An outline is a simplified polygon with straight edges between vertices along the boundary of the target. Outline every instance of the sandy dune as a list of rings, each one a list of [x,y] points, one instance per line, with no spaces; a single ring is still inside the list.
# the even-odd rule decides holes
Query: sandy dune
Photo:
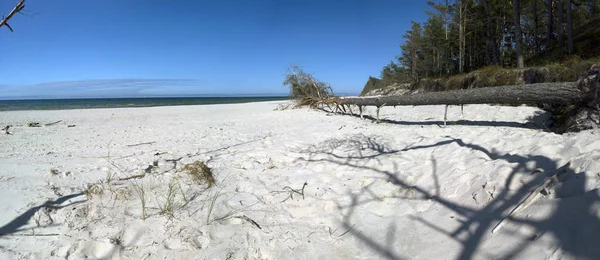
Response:
[[[0,136],[0,259],[507,259],[599,259],[600,254],[600,138],[592,131],[563,135],[544,132],[542,112],[535,108],[476,105],[465,106],[464,120],[458,107],[450,107],[448,127],[440,127],[444,106],[382,108],[383,123],[305,109],[274,111],[281,101],[244,104],[84,110],[0,112],[0,126],[11,124],[10,134]],[[216,185],[210,188],[198,183],[182,169],[184,164],[205,160],[215,173]],[[516,211],[495,230],[501,220],[529,196],[526,207]],[[555,179],[542,194],[533,190],[555,175]],[[27,122],[49,123],[63,120],[52,126],[26,127]],[[143,178],[125,178],[146,173]]]

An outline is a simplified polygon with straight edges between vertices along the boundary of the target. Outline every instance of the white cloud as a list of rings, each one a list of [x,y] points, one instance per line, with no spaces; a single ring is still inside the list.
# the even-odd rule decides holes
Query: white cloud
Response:
[[[194,94],[198,92],[199,81],[188,79],[101,79],[97,80],[69,81],[43,83],[31,85],[17,86],[0,85],[0,98],[5,99],[28,98],[73,98],[114,97],[140,97],[148,95],[167,93]]]

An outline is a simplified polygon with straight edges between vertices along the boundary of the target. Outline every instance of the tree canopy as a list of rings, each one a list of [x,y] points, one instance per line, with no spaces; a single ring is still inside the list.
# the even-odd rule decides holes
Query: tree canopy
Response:
[[[577,35],[593,35],[582,30],[600,27],[600,1],[583,0],[438,0],[427,2],[432,10],[426,11],[428,19],[422,22],[412,22],[411,28],[403,36],[405,41],[400,47],[400,54],[382,69],[380,77],[385,84],[413,82],[426,77],[445,77],[460,73],[472,71],[491,65],[498,65],[504,67],[520,67],[524,63],[532,65],[537,61],[537,57],[545,55],[554,55],[553,59],[559,59],[566,55],[578,55],[582,58],[599,55],[596,51],[589,51],[594,48],[594,43],[577,44],[578,39],[583,40],[587,37]]]

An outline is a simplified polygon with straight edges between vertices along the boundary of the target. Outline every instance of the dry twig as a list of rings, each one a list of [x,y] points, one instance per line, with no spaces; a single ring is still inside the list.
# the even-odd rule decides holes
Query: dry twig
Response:
[[[259,224],[255,221],[244,215],[240,216],[234,216],[234,218],[237,218],[245,220],[249,222],[255,226],[260,229],[262,229]]]
[[[61,235],[56,233],[42,234],[24,234],[15,233],[11,234],[0,234],[0,236],[58,236]]]
[[[294,189],[288,186],[285,186],[282,190],[284,191],[274,191],[271,193],[289,193],[289,196],[285,199],[282,202],[282,203],[288,200],[289,199],[293,199],[293,194],[295,193],[301,195],[302,195],[302,199],[304,200],[304,189],[308,184],[309,183],[305,182],[302,187],[301,189]]]
[[[45,124],[45,126],[51,126],[58,123],[62,122],[62,120],[58,120],[58,121],[50,123]]]
[[[5,131],[5,134],[11,135],[12,133],[9,132],[9,128],[13,126],[12,125],[8,125],[1,130]]]
[[[157,142],[153,141],[152,142],[148,142],[140,143],[135,144],[127,145],[127,147],[133,147],[143,145],[153,144]]]
[[[3,15],[3,19],[0,22],[0,28],[3,26],[7,26],[12,33],[13,31],[12,27],[8,24],[9,19],[11,19],[12,18],[14,14],[19,13],[23,10],[25,6],[24,4],[25,0],[20,0],[17,4],[15,8],[13,8],[9,14],[5,18]]]
[[[141,178],[145,177],[146,174],[137,174],[139,175],[134,175],[122,178],[117,179],[120,181],[123,181],[133,179]]]

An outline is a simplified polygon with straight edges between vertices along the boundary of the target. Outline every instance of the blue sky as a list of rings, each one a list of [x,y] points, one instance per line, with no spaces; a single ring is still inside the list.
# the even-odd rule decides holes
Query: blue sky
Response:
[[[378,77],[382,67],[400,53],[399,46],[411,20],[425,21],[426,1],[373,0],[317,1],[272,0],[218,1],[166,0],[26,0],[26,15],[16,15],[9,23],[15,31],[11,33],[6,27],[0,28],[0,98],[19,98],[38,97],[57,98],[80,97],[130,97],[153,96],[287,94],[287,90],[282,84],[287,67],[296,63],[319,79],[330,83],[337,93],[359,93],[370,75]],[[0,11],[7,13],[12,9],[15,1],[1,0]]]

